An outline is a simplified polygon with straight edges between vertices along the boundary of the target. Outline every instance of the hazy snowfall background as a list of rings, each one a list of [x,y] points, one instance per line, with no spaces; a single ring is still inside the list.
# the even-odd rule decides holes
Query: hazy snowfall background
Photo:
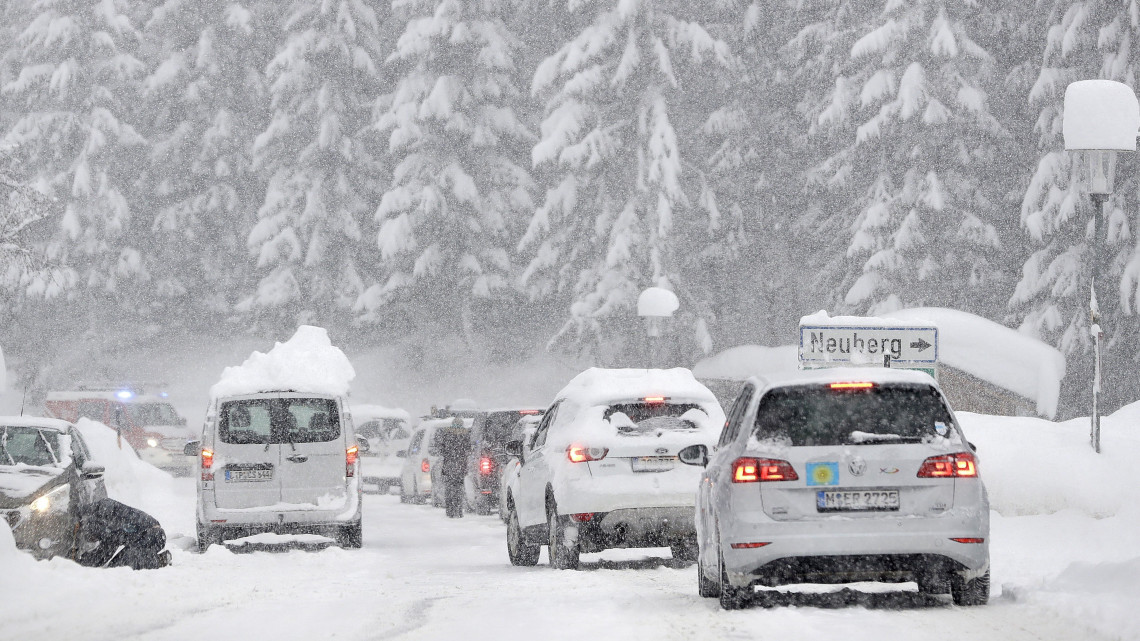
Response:
[[[115,366],[124,350],[180,351],[205,342],[285,339],[299,323],[321,324],[348,350],[383,350],[413,377],[426,379],[488,361],[528,368],[535,357],[580,365],[644,363],[644,331],[635,313],[636,294],[652,284],[673,288],[682,302],[663,347],[677,365],[740,343],[776,346],[793,342],[796,320],[816,310],[861,314],[918,306],[950,307],[982,315],[1061,347],[1070,359],[1060,416],[1087,414],[1087,286],[1096,264],[1107,333],[1105,405],[1110,411],[1136,398],[1140,353],[1137,163],[1123,157],[1105,222],[1090,233],[1091,202],[1077,184],[1060,136],[1063,90],[1071,80],[1100,77],[1135,83],[1140,9],[1134,0],[814,0],[810,1],[460,0],[29,0],[0,7],[0,182],[9,197],[0,200],[0,312],[13,389],[26,389],[33,406],[48,389],[139,376]]]

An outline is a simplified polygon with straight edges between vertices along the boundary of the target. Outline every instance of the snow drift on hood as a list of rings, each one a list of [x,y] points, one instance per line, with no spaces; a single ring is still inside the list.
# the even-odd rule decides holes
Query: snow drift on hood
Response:
[[[355,376],[355,371],[345,354],[331,343],[326,330],[320,327],[302,325],[286,343],[277,343],[268,353],[254,352],[241,366],[225,368],[218,383],[211,387],[211,397],[215,398],[272,391],[288,390],[347,397],[350,383]]]

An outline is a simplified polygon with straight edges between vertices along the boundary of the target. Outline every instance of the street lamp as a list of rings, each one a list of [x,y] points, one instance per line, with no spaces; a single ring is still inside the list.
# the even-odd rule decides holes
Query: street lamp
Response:
[[[1066,151],[1076,151],[1082,179],[1094,204],[1092,219],[1092,239],[1093,271],[1090,284],[1090,329],[1095,346],[1090,439],[1095,452],[1100,453],[1100,429],[1099,398],[1101,387],[1101,347],[1103,332],[1100,323],[1100,312],[1095,289],[1099,262],[1098,257],[1097,222],[1113,189],[1115,176],[1116,151],[1134,152],[1140,121],[1140,105],[1133,90],[1123,83],[1106,80],[1086,80],[1072,83],[1067,87],[1064,100],[1063,133]]]
[[[637,306],[639,316],[646,319],[647,335],[647,347],[649,366],[652,367],[661,360],[656,352],[665,319],[670,318],[679,307],[679,301],[676,295],[670,290],[660,287],[648,287],[639,296]]]

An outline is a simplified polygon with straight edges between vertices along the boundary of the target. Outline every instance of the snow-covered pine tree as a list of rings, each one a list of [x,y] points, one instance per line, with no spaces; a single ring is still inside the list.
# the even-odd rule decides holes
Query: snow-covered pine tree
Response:
[[[439,316],[438,309],[449,310],[443,317],[459,320],[464,334],[470,341],[472,302],[490,299],[512,284],[511,246],[533,207],[531,174],[524,161],[535,137],[514,112],[522,97],[515,82],[519,40],[507,27],[504,18],[511,14],[514,0],[395,0],[392,10],[402,17],[404,30],[387,62],[401,77],[394,91],[377,102],[375,127],[387,136],[389,153],[395,161],[394,178],[375,213],[383,278],[368,289],[357,305],[366,317],[381,318],[390,302],[401,301],[415,310]]]
[[[629,362],[644,333],[635,312],[640,291],[655,284],[673,288],[681,300],[687,347],[711,348],[701,294],[690,289],[682,265],[716,233],[716,211],[703,206],[696,166],[702,155],[683,156],[715,105],[703,104],[699,90],[710,70],[732,64],[729,46],[706,30],[703,19],[726,3],[635,0],[608,0],[593,2],[567,1],[568,23],[581,25],[573,39],[541,63],[532,82],[532,92],[546,100],[546,114],[531,161],[546,177],[547,190],[519,247],[531,256],[522,279],[534,297],[571,294],[570,317],[551,344],[566,339],[604,363]]]
[[[266,193],[248,240],[262,277],[254,292],[239,302],[237,310],[293,323],[345,315],[364,288],[359,264],[367,219],[374,206],[378,168],[370,122],[371,105],[380,84],[377,62],[380,43],[380,23],[376,10],[363,0],[295,0],[284,13],[280,48],[267,68],[273,114],[266,129],[256,137],[253,148],[254,167],[266,180]]]
[[[1124,2],[1057,0],[1048,4],[1047,31],[1040,71],[1028,99],[1039,110],[1035,126],[1041,154],[1022,203],[1021,224],[1034,250],[1024,264],[1011,304],[1021,319],[1021,329],[1050,342],[1070,356],[1070,371],[1090,372],[1089,287],[1094,272],[1098,274],[1097,291],[1106,341],[1106,370],[1118,373],[1104,378],[1110,406],[1135,399],[1136,362],[1140,357],[1140,250],[1136,236],[1139,180],[1133,154],[1120,154],[1114,192],[1093,227],[1094,208],[1086,189],[1081,186],[1074,154],[1065,151],[1062,130],[1064,94],[1069,82],[1095,78],[1118,80],[1136,88],[1140,22],[1140,4],[1134,0]],[[1081,386],[1072,386],[1082,397],[1088,392]],[[1071,402],[1083,406],[1083,399]]]
[[[815,172],[852,226],[844,280],[844,305],[849,311],[872,313],[916,305],[946,306],[991,316],[1000,307],[1012,279],[1004,279],[1002,230],[1010,228],[1013,214],[1003,207],[1004,148],[1011,141],[1007,130],[990,111],[988,94],[997,84],[994,55],[981,44],[992,40],[994,25],[990,3],[890,0],[870,3],[836,3],[838,19],[867,16],[853,25],[859,37],[835,64],[838,71],[830,94],[815,120],[820,128],[842,136],[842,144]]]
[[[136,56],[140,35],[128,15],[124,0],[37,0],[17,15],[25,20],[18,27],[18,75],[1,87],[7,104],[21,114],[7,130],[2,144],[16,147],[12,153],[33,176],[39,190],[59,198],[64,204],[59,238],[48,246],[49,258],[71,266],[75,271],[49,273],[27,284],[29,294],[52,294],[78,283],[94,291],[125,293],[124,282],[135,281],[132,291],[141,291],[141,282],[149,278],[144,248],[150,221],[135,215],[129,203],[131,182],[141,169],[143,139],[131,121],[138,80],[145,68]]]
[[[252,168],[253,137],[265,130],[270,114],[267,83],[263,71],[275,53],[279,4],[272,2],[219,3],[194,0],[165,0],[155,9],[144,29],[144,38],[156,47],[158,56],[143,84],[148,138],[152,141],[150,167],[144,180],[146,212],[153,217],[152,251],[155,256],[155,298],[179,300],[201,322],[201,312],[231,314],[234,294],[249,289],[255,261],[244,243],[256,221],[254,215],[264,196],[264,185]]]

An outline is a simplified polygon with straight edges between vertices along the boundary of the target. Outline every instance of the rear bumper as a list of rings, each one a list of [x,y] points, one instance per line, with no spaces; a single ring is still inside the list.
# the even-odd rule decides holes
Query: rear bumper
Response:
[[[172,451],[160,447],[144,447],[137,450],[137,454],[141,460],[161,469],[182,474],[192,474],[197,458],[186,456],[183,451]]]
[[[722,531],[720,544],[729,582],[738,586],[757,584],[775,585],[804,582],[831,583],[865,580],[884,581],[913,581],[921,571],[943,573],[956,572],[968,580],[985,573],[989,566],[988,538],[989,532],[988,515],[981,517],[965,512],[961,514],[929,518],[823,520],[740,525]],[[760,543],[768,543],[761,548],[733,549],[732,543]],[[983,539],[984,543],[959,543],[954,538]]]
[[[595,513],[590,520],[571,524],[577,527],[582,552],[593,552],[611,548],[665,546],[687,540],[695,535],[694,508],[678,507],[648,507],[616,510],[606,513]]]

